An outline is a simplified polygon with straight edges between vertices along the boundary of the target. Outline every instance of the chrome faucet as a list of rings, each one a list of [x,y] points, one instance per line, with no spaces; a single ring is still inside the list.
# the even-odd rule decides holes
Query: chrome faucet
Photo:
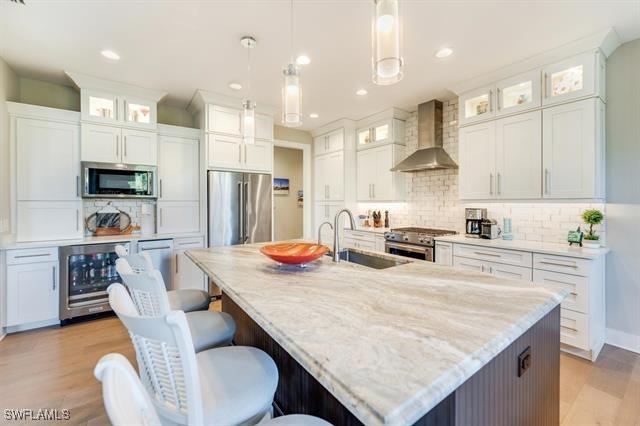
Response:
[[[318,229],[318,245],[322,245],[321,236],[321,232],[324,225],[328,225],[333,231],[333,226],[330,222],[326,221],[322,223],[321,224]]]
[[[348,209],[345,208],[336,213],[334,220],[333,233],[334,231],[333,252],[333,262],[339,262],[339,218],[341,214],[346,212],[348,214],[350,221],[350,226],[352,230],[356,229],[355,221],[352,212]]]

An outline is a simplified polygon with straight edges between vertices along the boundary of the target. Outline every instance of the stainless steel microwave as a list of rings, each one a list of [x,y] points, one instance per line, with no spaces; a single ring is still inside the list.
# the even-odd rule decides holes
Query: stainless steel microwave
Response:
[[[83,198],[157,198],[156,192],[157,170],[156,166],[148,166],[102,163],[82,162]]]

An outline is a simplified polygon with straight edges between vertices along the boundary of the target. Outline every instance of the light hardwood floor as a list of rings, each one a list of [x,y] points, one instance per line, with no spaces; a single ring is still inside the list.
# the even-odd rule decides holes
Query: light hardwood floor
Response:
[[[102,404],[100,384],[93,376],[93,368],[102,355],[112,352],[122,353],[133,363],[135,358],[129,337],[117,318],[113,317],[59,328],[51,328],[10,335],[0,342],[0,408],[65,408],[70,410],[71,420],[64,424],[81,424],[100,425],[108,423]],[[611,346],[605,346],[597,362],[593,363],[565,354],[561,355],[561,425],[619,425],[640,426],[640,355]],[[0,414],[0,421],[4,422],[4,415]],[[219,305],[214,305],[212,309],[219,309]]]

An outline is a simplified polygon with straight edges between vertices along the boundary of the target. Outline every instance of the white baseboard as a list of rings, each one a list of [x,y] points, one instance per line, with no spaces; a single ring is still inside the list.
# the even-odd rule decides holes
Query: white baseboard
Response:
[[[615,346],[640,354],[640,335],[636,335],[609,328],[606,328],[606,343]]]

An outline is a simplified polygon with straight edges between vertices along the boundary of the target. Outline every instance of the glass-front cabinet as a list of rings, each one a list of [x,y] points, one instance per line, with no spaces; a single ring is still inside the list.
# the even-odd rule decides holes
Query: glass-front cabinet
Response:
[[[121,125],[125,124],[132,127],[147,128],[155,128],[157,121],[157,107],[156,102],[138,98],[127,97],[109,93],[83,89],[81,95],[81,112],[83,120],[102,124]]]
[[[356,131],[358,149],[364,149],[375,146],[391,143],[399,143],[404,144],[404,121],[392,118],[376,122],[365,128],[361,128]]]
[[[500,81],[496,85],[496,115],[503,115],[527,110],[541,106],[540,75],[539,70],[535,70]]]
[[[495,102],[495,87],[491,85],[468,92],[461,96],[459,100],[459,116],[460,124],[466,124],[491,118],[495,116],[494,106]]]
[[[596,67],[600,61],[597,53],[588,52],[548,66],[543,69],[543,105],[552,104],[595,94],[598,84],[596,77]],[[598,74],[604,81],[604,70]]]

